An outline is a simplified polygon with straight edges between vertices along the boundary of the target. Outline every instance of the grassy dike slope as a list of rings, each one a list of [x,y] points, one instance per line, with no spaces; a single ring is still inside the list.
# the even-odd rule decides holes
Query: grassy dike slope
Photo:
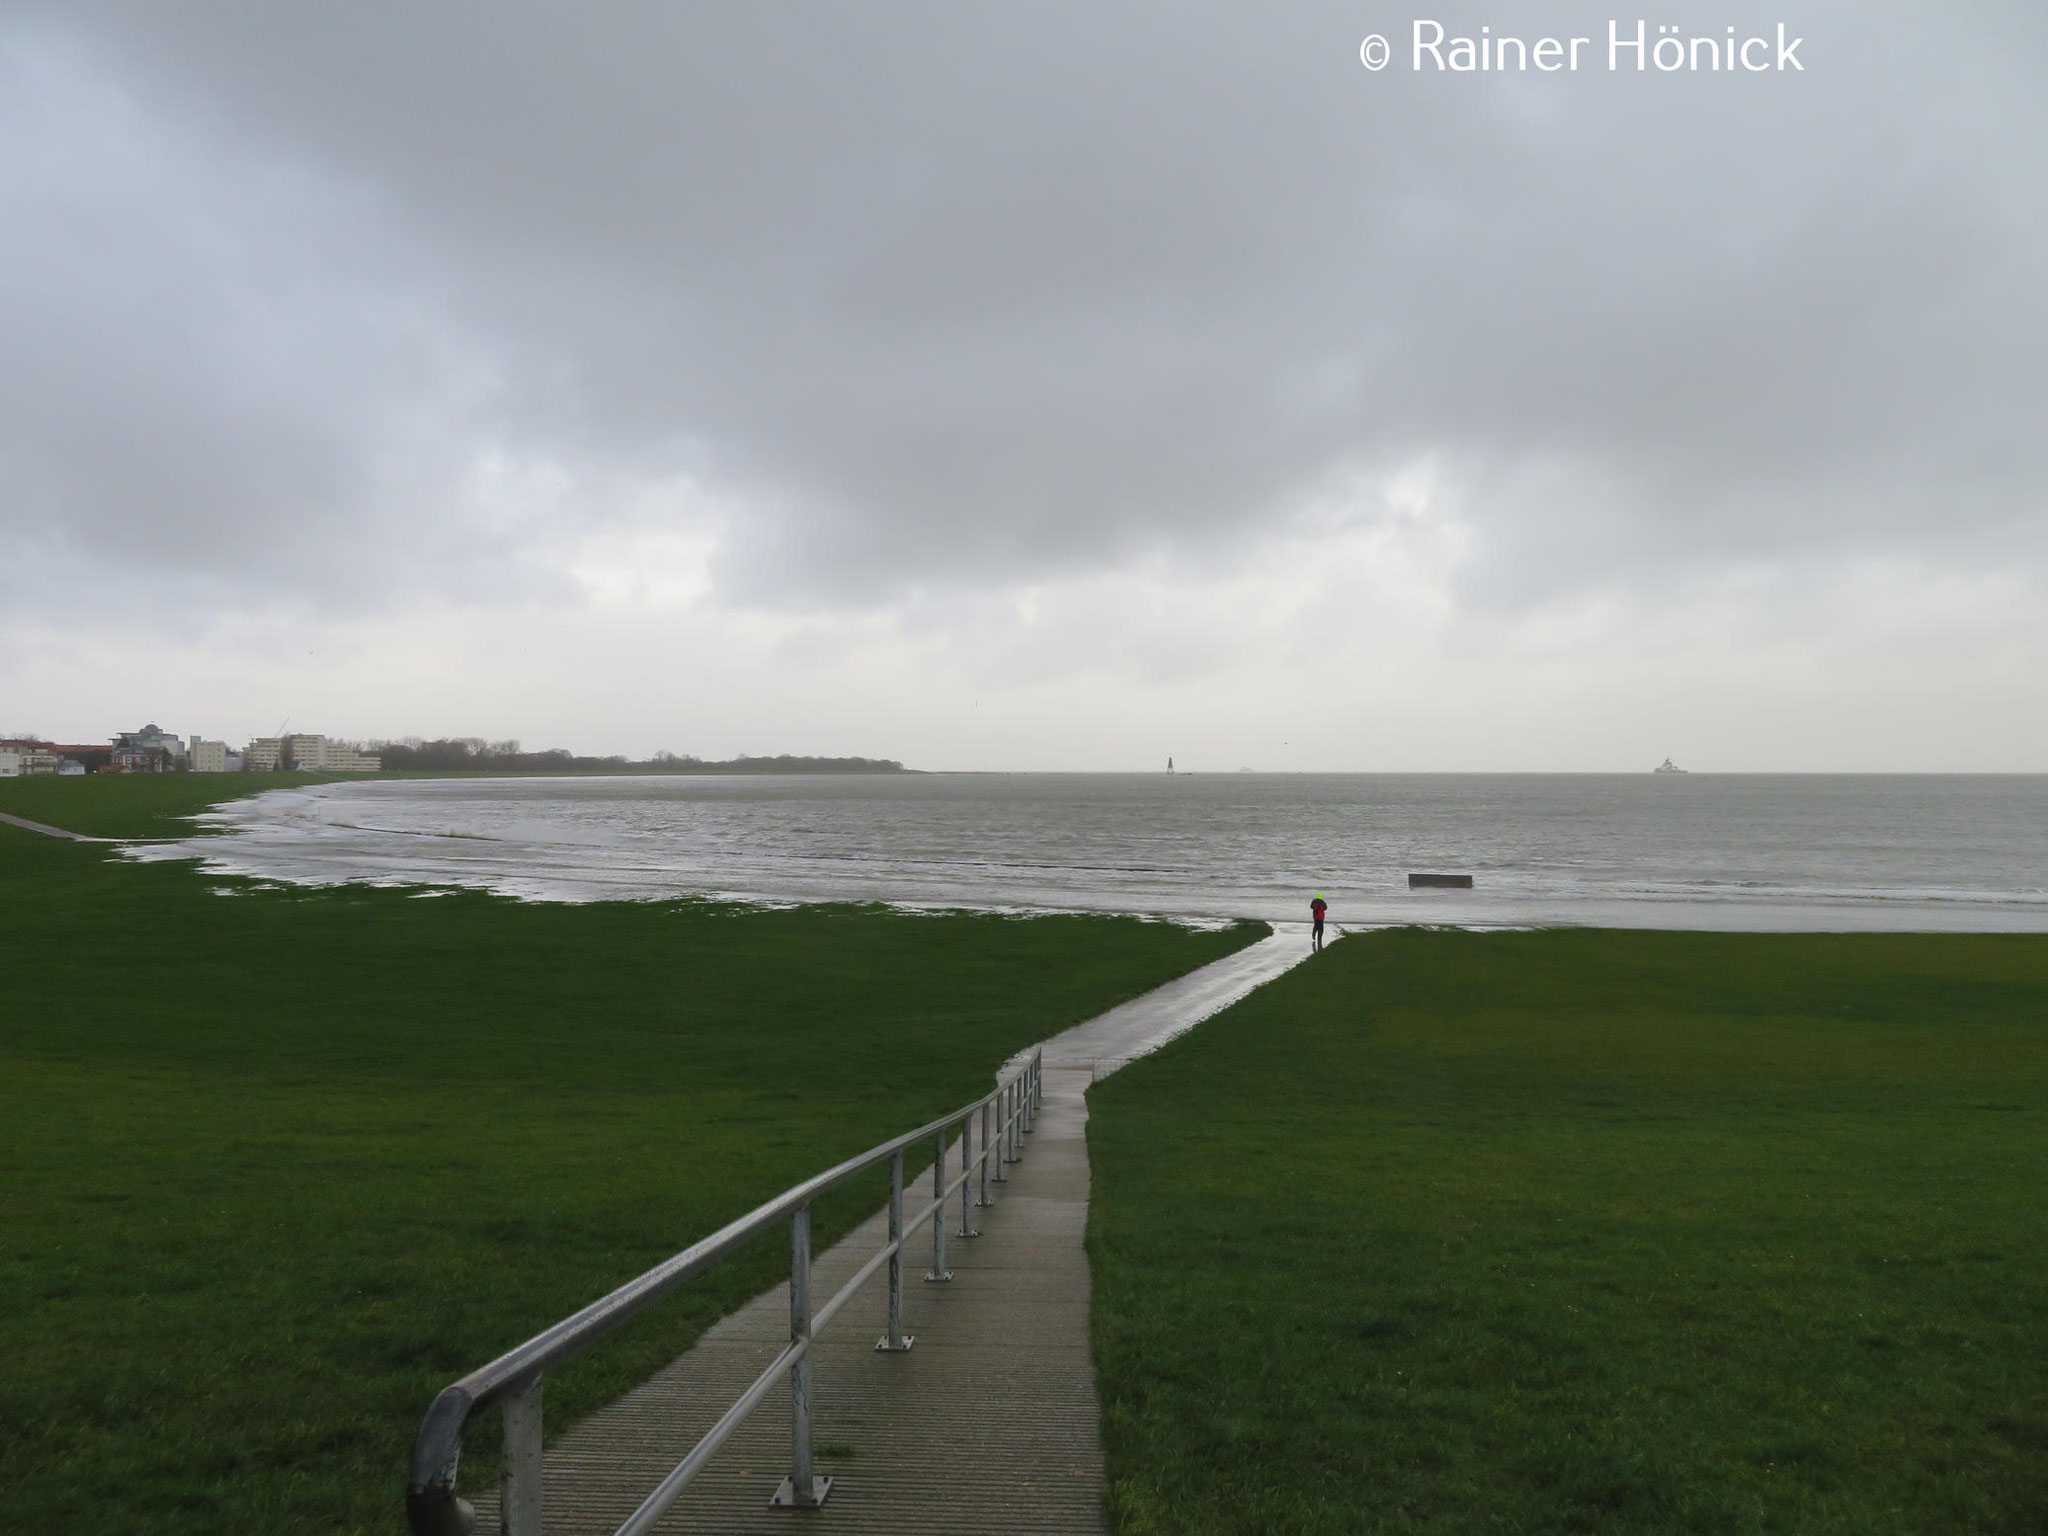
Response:
[[[205,880],[189,864],[143,865],[0,825],[0,977],[0,1530],[29,1534],[400,1531],[404,1461],[419,1414],[442,1384],[804,1175],[977,1093],[1008,1052],[1246,941],[1119,919],[904,916],[853,907],[737,912],[688,903],[529,906],[476,894],[258,890]],[[765,1241],[549,1384],[549,1422],[558,1429],[683,1348],[705,1324],[786,1269],[786,1245]],[[110,788],[80,830],[128,830],[123,817],[162,818],[169,788]],[[882,1198],[879,1181],[818,1212],[828,1238]],[[486,1477],[494,1418],[473,1450]],[[0,806],[59,822],[57,806]]]
[[[333,782],[328,775],[289,773],[252,773],[229,775],[173,773],[148,774],[49,776],[0,780],[0,811],[87,836],[144,840],[181,838],[194,833],[189,817],[218,803],[267,791]]]
[[[1703,935],[1568,931],[1482,935],[1412,930],[1353,937],[1090,1093],[1094,1330],[1114,1512],[1122,1532],[1925,1532],[2036,1532],[2048,1500],[2048,938]]]

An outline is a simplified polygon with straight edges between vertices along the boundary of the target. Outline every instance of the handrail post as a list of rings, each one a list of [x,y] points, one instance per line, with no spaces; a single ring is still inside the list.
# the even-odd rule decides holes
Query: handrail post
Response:
[[[1007,1139],[1007,1127],[1006,1112],[1008,1101],[1008,1090],[1006,1086],[998,1089],[993,1102],[994,1116],[994,1143],[993,1170],[988,1175],[991,1181],[998,1184],[1008,1182],[1008,1176],[1005,1171]]]
[[[1023,1129],[1028,1134],[1034,1131],[1038,1103],[1035,1076],[1032,1065],[1028,1063],[1024,1073],[1025,1105],[1025,1112],[1023,1120]]]
[[[990,1130],[992,1104],[986,1100],[981,1105],[980,1124],[979,1192],[977,1203],[980,1207],[987,1208],[992,1204],[989,1194],[990,1171],[989,1164]]]
[[[960,1226],[957,1236],[967,1240],[980,1235],[972,1221],[973,1182],[972,1143],[972,1116],[963,1117],[960,1126],[961,1159]]]
[[[876,1346],[877,1351],[898,1352],[910,1350],[915,1338],[903,1333],[902,1310],[903,1173],[903,1155],[900,1149],[891,1157],[890,1192],[888,1217],[890,1242],[893,1248],[888,1261],[888,1309],[885,1335]]]
[[[935,1135],[933,1180],[934,1208],[932,1215],[933,1253],[932,1267],[925,1278],[930,1283],[947,1283],[954,1277],[946,1267],[945,1158],[945,1132],[942,1128]]]
[[[789,1377],[791,1409],[791,1474],[781,1482],[771,1500],[771,1506],[813,1508],[823,1504],[834,1480],[814,1475],[811,1430],[812,1361],[808,1349],[791,1364]],[[805,1204],[791,1215],[790,1341],[793,1345],[807,1342],[811,1335],[811,1294],[810,1209]]]
[[[502,1536],[543,1536],[542,1472],[543,1468],[543,1376],[538,1374],[502,1401],[503,1454],[500,1475],[501,1502],[500,1525]]]
[[[1019,1118],[1022,1106],[1022,1082],[1020,1078],[1013,1081],[1008,1091],[1008,1113],[1006,1117],[1005,1148],[1005,1162],[1015,1163],[1021,1160],[1022,1146]]]

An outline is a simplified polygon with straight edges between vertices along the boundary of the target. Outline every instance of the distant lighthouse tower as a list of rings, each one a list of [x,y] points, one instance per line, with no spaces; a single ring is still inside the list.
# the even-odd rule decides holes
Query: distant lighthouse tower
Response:
[[[1169,756],[1167,764],[1167,772],[1171,775],[1174,771],[1174,763],[1173,758]]]

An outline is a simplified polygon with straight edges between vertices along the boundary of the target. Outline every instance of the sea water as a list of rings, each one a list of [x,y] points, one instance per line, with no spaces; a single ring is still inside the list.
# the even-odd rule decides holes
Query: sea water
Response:
[[[878,901],[914,907],[1131,912],[1200,923],[1305,917],[1310,896],[1324,893],[1339,924],[1587,925],[1742,930],[2048,930],[2048,776],[1160,774],[587,777],[361,781],[266,793],[213,814],[214,835],[136,851],[137,857],[199,857],[212,870],[310,886],[345,882],[485,888],[526,898],[573,901],[698,895],[755,902]],[[1470,873],[1473,890],[1409,890],[1409,872]]]

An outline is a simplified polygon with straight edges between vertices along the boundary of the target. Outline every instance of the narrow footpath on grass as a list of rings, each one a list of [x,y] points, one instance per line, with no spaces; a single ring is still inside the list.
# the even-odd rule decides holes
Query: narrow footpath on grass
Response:
[[[878,1272],[815,1347],[813,1430],[820,1473],[835,1479],[824,1510],[806,1518],[841,1533],[1104,1532],[1104,1470],[1090,1344],[1091,1280],[1084,1246],[1089,1194],[1085,1094],[1090,1083],[1168,1042],[1310,956],[1307,924],[1277,924],[1273,935],[1045,1041],[1042,1108],[1026,1149],[970,1242],[948,1236],[949,1283],[905,1285],[910,1351],[878,1354],[874,1344],[886,1304],[886,1272]],[[636,1390],[572,1428],[547,1450],[543,1498],[549,1532],[612,1533],[788,1342],[788,1284],[770,1289],[708,1330],[691,1349]],[[789,1467],[789,1402],[780,1385],[666,1514],[662,1532],[787,1532],[793,1516],[768,1502]],[[887,1239],[885,1209],[813,1262],[813,1297],[833,1295]],[[930,1164],[918,1180],[906,1175],[906,1210],[929,1201]],[[496,1494],[478,1496],[478,1530],[497,1528]],[[922,1274],[924,1246],[906,1256],[906,1277]]]
[[[0,811],[0,821],[24,830],[50,837],[78,842],[104,842],[113,840],[93,837]]]

